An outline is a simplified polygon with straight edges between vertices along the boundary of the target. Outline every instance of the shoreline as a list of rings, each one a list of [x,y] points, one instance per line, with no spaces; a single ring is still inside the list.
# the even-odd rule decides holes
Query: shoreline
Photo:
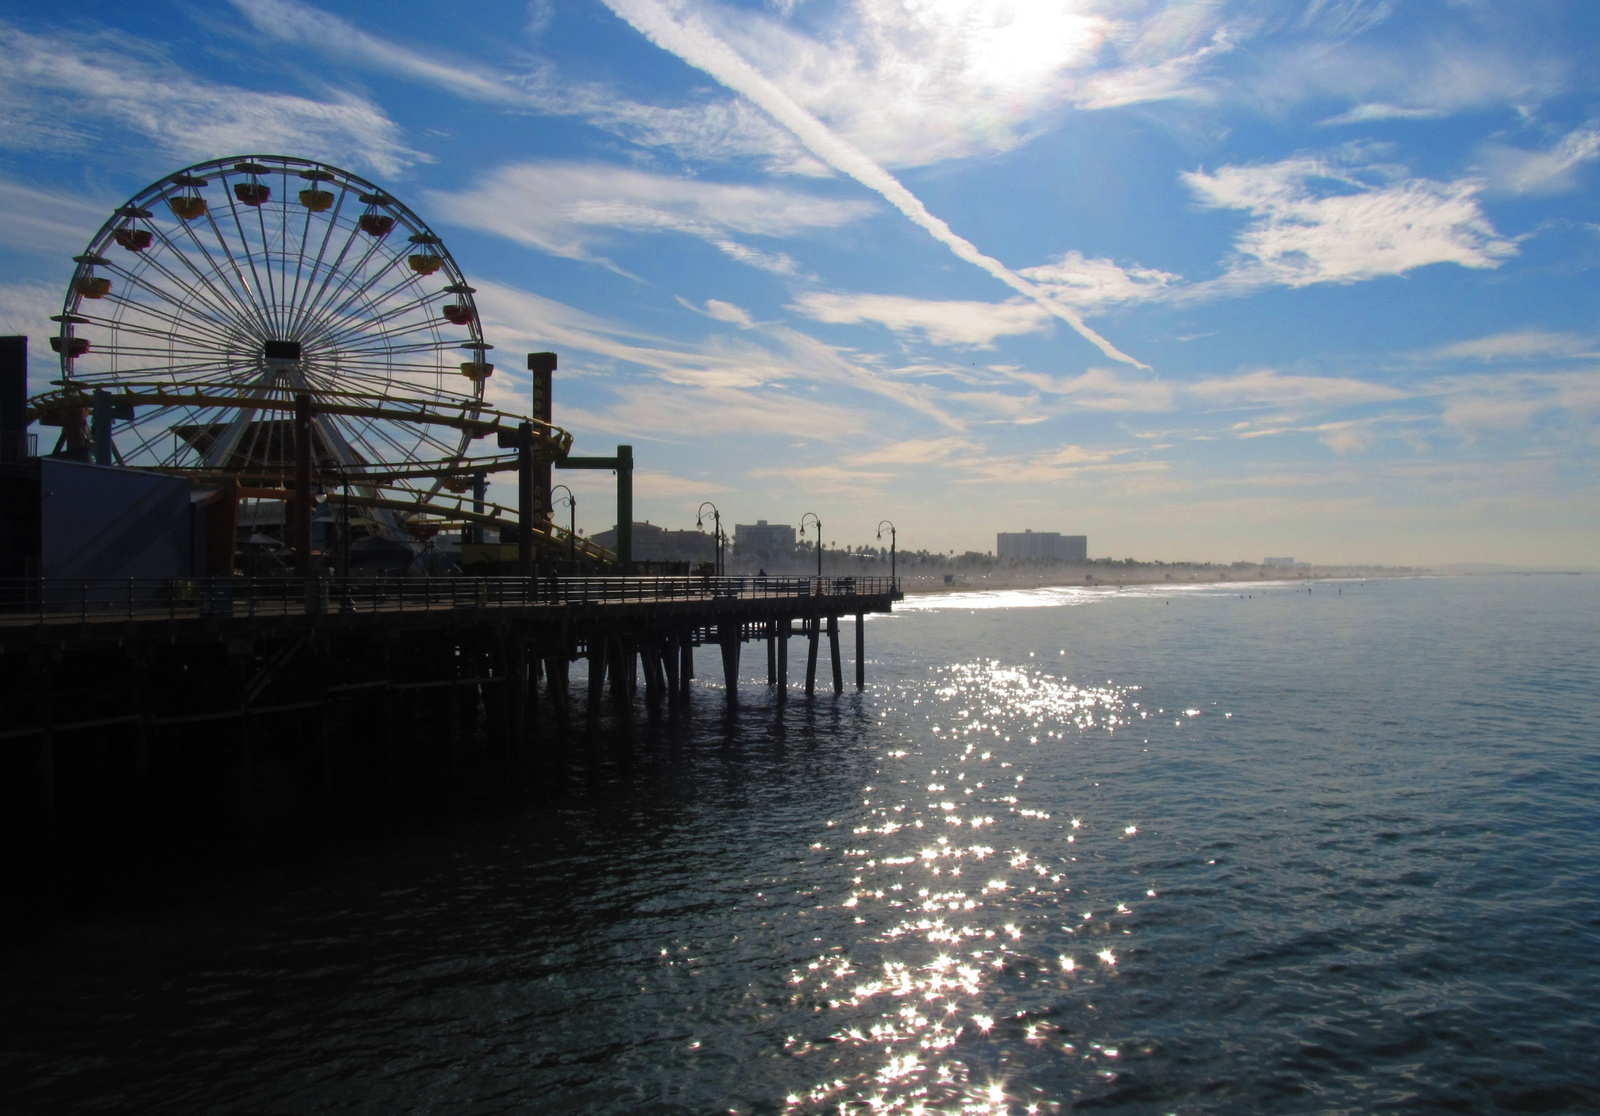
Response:
[[[1117,588],[1126,586],[1224,584],[1247,586],[1290,583],[1301,581],[1350,580],[1377,578],[1398,578],[1435,575],[1436,571],[1424,568],[1340,567],[1315,567],[1275,570],[1185,570],[1177,573],[1161,568],[1136,567],[1087,576],[1078,570],[1046,571],[992,571],[973,575],[929,573],[899,576],[902,590],[907,596],[966,592],[1003,591],[1050,588]]]

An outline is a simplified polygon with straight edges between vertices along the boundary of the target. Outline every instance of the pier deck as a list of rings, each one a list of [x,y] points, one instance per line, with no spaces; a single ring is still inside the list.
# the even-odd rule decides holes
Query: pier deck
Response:
[[[82,872],[127,876],[153,855],[190,855],[201,845],[255,848],[331,828],[390,824],[398,815],[455,812],[476,787],[536,788],[571,750],[605,738],[631,738],[637,720],[688,714],[697,647],[716,646],[727,703],[738,703],[741,646],[764,641],[768,684],[779,707],[790,699],[788,652],[793,636],[803,638],[805,696],[815,696],[819,670],[836,695],[845,689],[839,621],[855,618],[855,685],[865,687],[865,615],[890,611],[901,592],[889,577],[540,578],[8,581],[0,590],[0,886],[55,889]],[[577,688],[568,681],[572,662],[586,663],[586,679]]]

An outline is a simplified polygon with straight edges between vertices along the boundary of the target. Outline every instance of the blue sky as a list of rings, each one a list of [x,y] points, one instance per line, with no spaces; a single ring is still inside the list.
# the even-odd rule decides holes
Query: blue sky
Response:
[[[146,2],[0,6],[0,264],[0,329],[30,333],[42,353],[76,255],[114,206],[186,163],[252,151],[317,157],[379,181],[436,227],[476,286],[487,338],[501,351],[558,350],[556,417],[584,454],[635,445],[638,518],[684,528],[707,498],[731,521],[823,519],[831,543],[869,543],[886,516],[908,549],[991,550],[996,530],[1084,532],[1093,556],[1433,563],[1476,561],[1594,567],[1600,535],[1600,272],[1600,6],[1584,2],[1009,2],[1005,0],[554,0],[530,3]],[[608,477],[568,473],[586,531],[612,525]],[[490,389],[496,403],[525,410],[528,382],[503,355]]]

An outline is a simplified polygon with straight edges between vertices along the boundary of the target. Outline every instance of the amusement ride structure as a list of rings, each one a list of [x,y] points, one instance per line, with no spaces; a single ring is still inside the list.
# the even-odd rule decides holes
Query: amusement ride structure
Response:
[[[486,476],[535,466],[548,482],[548,464],[566,457],[572,436],[543,420],[488,407],[484,388],[494,369],[471,287],[442,241],[414,211],[373,183],[322,162],[272,154],[204,161],[164,177],[119,206],[78,257],[52,342],[63,368],[54,390],[31,400],[29,419],[60,430],[57,454],[180,477],[230,500],[228,522],[239,499],[295,500],[307,478],[322,499],[342,501],[349,535],[407,543],[453,528],[517,531],[543,554],[607,560],[611,554],[551,523],[547,490],[524,500],[520,513],[485,501]]]

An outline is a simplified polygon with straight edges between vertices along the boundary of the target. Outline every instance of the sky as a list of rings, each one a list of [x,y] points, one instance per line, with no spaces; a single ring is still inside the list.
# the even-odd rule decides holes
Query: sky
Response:
[[[252,152],[316,157],[381,183],[439,231],[475,287],[486,337],[502,355],[488,392],[496,406],[528,410],[529,378],[510,352],[558,351],[554,414],[584,455],[635,447],[636,518],[685,529],[707,499],[732,523],[820,516],[829,546],[876,545],[879,520],[893,521],[902,550],[991,551],[999,530],[1087,534],[1091,557],[1234,562],[1281,554],[1319,562],[1600,567],[1600,6],[1586,0],[1302,0],[540,0],[518,2],[84,1],[62,9],[3,0],[0,25],[0,331],[31,334],[36,391],[59,374],[46,345],[77,255],[113,208],[188,163]],[[609,475],[567,472],[583,531],[607,530],[616,518]],[[491,495],[514,501],[511,477]]]

